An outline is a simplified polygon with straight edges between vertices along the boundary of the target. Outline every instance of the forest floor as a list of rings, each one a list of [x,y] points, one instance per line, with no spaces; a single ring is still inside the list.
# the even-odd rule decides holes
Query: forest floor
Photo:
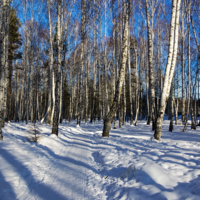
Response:
[[[103,121],[92,124],[81,124],[81,127],[76,127],[76,122],[68,123],[65,122],[59,126],[59,137],[50,135],[51,131],[51,127],[46,124],[36,126],[39,133],[38,142],[30,142],[31,131],[33,127],[24,123],[14,123],[6,124],[3,130],[4,140],[0,142],[0,200],[25,200],[23,199],[32,200],[64,200],[103,199],[160,200],[164,199],[173,200],[200,200],[200,127],[195,131],[188,126],[186,132],[182,132],[184,126],[180,125],[174,126],[174,132],[168,132],[169,121],[165,120],[163,126],[162,140],[158,141],[152,140],[153,133],[151,130],[151,126],[147,126],[145,121],[140,121],[137,126],[126,125],[119,129],[111,130],[110,137],[105,139],[101,137],[103,125]]]

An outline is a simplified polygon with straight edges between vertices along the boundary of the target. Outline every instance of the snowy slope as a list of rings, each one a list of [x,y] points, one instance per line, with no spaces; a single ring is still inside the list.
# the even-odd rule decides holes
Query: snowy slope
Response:
[[[156,200],[167,199],[171,200],[188,199],[200,199],[200,127],[195,131],[188,128],[185,133],[181,132],[184,126],[176,126],[173,133],[168,132],[168,127],[169,121],[164,121],[162,139],[160,142],[152,140],[152,135],[151,126],[147,126],[145,121],[139,122],[138,126],[131,126],[127,125],[119,129],[111,130],[110,138],[101,138],[103,124],[100,122],[93,124],[81,125],[81,127],[76,127],[76,121],[60,125],[59,133],[59,137],[51,136],[51,127],[48,125],[37,125],[41,136],[38,143],[29,142],[27,138],[29,135],[30,126],[23,123],[15,123],[7,124],[3,130],[4,140],[0,142],[0,200],[28,199],[47,199],[49,200],[60,199],[137,199],[145,200],[152,199]]]

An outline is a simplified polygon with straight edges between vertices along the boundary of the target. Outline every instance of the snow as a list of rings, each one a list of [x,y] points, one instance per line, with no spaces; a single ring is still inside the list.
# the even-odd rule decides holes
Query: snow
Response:
[[[127,124],[121,128],[112,129],[109,138],[101,138],[103,122],[90,123],[77,126],[75,120],[71,123],[66,122],[59,126],[59,136],[51,135],[51,127],[46,124],[42,125],[38,123],[36,127],[40,133],[38,138],[38,142],[30,142],[29,138],[32,127],[23,123],[16,123],[12,122],[6,125],[3,130],[4,140],[0,142],[0,200],[26,199],[30,200],[37,199],[59,200],[66,199],[113,199],[160,200],[164,199],[175,200],[183,199],[192,200],[200,200],[200,127],[195,131],[189,128],[183,133],[183,125],[174,126],[174,132],[168,132],[169,121],[165,119],[163,126],[162,141],[157,141],[152,139],[153,133],[151,126],[147,126],[145,121],[139,121],[137,126],[131,126]]]

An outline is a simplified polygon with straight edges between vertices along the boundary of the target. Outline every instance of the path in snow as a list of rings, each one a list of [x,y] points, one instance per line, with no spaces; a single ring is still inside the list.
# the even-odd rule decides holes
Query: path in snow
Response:
[[[101,138],[103,124],[100,121],[95,124],[83,124],[78,128],[75,121],[75,122],[59,125],[59,137],[49,136],[51,132],[51,127],[45,124],[38,126],[42,136],[38,143],[30,143],[27,138],[29,128],[26,124],[20,123],[12,123],[3,129],[4,137],[4,141],[0,141],[0,200],[12,200],[17,199],[40,200],[60,200],[64,199],[68,200],[87,199],[92,200],[96,199],[153,200],[162,200],[166,199],[171,200],[200,200],[200,127],[195,131],[188,128],[185,133],[181,132],[184,126],[174,126],[174,130],[172,133],[168,131],[169,121],[164,121],[163,126],[162,141],[156,141],[151,139],[152,135],[151,126],[147,126],[145,121],[139,122],[137,127],[128,125],[111,131],[110,138]]]
[[[60,199],[58,200],[67,199],[93,199],[86,190],[87,172],[89,170],[96,172],[88,163],[88,159],[91,153],[90,148],[91,143],[90,135],[85,132],[80,128],[71,127],[69,128],[65,125],[60,125],[60,131],[59,138],[53,136],[47,137],[45,133],[50,133],[51,131],[49,126],[45,125],[40,127],[43,136],[39,143],[29,143],[26,138],[28,129],[28,127],[24,124],[11,123],[13,124],[7,126],[4,130],[4,140],[0,145],[0,200],[27,199],[46,199],[51,200]]]

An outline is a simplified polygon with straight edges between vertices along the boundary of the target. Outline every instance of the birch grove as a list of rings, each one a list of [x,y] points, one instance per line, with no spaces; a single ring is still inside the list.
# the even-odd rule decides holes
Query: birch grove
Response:
[[[169,118],[169,130],[173,132],[173,127],[179,124],[180,117],[185,131],[188,127],[188,122],[191,118],[191,128],[195,129],[199,122],[198,117],[200,108],[199,89],[200,38],[199,34],[200,22],[200,3],[196,0],[175,0],[167,2],[163,0],[132,0],[103,1],[95,0],[45,0],[41,1],[31,0],[1,0],[0,9],[0,66],[0,138],[4,139],[2,131],[5,123],[24,121],[28,124],[46,123],[52,126],[52,134],[59,135],[59,123],[67,123],[76,120],[78,126],[103,120],[102,137],[108,137],[112,128],[116,129],[129,124],[135,126],[142,120],[146,120],[147,125],[151,125],[154,132],[154,139],[161,140],[163,118]],[[18,23],[12,21],[13,12]],[[16,36],[12,35],[14,31]]]

